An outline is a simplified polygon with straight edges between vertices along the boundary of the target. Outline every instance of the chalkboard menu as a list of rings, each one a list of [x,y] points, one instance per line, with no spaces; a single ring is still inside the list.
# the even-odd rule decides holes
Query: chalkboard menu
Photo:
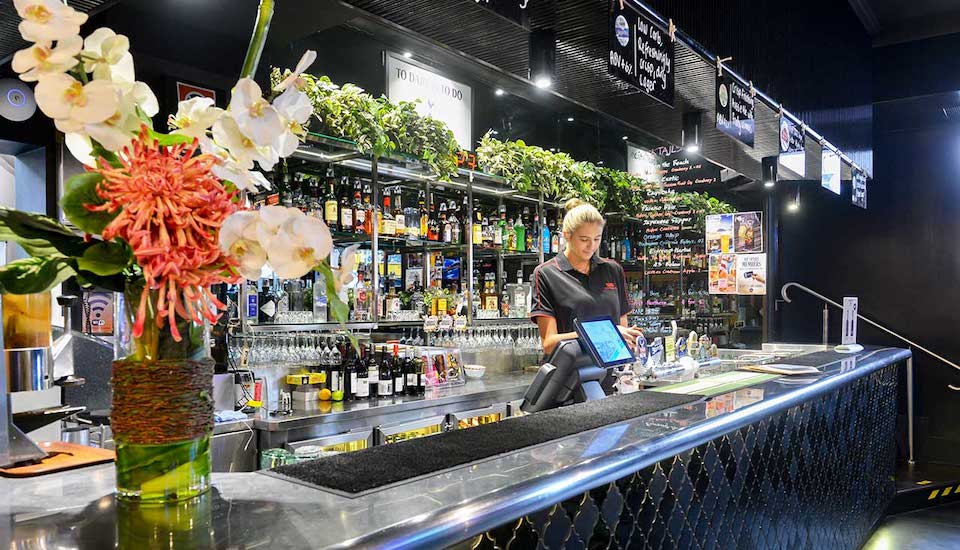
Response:
[[[860,208],[867,209],[867,178],[865,172],[855,167],[852,172],[852,203]]]
[[[650,190],[641,207],[640,217],[644,236],[644,242],[652,246],[668,243],[679,244],[694,244],[694,241],[684,242],[682,232],[694,227],[695,217],[693,212],[680,201],[680,197],[675,191],[664,189]]]
[[[654,151],[660,158],[660,180],[665,188],[670,189],[694,186],[715,184],[721,182],[721,167],[695,154],[689,154],[680,147],[661,147]]]
[[[727,74],[717,76],[715,97],[716,109],[716,128],[751,147],[754,146],[755,125],[754,118],[754,98],[749,86],[744,85]]]
[[[609,39],[608,72],[636,87],[649,96],[669,106],[673,107],[674,95],[674,44],[668,32],[646,16],[638,12],[628,3],[612,0],[609,21]]]

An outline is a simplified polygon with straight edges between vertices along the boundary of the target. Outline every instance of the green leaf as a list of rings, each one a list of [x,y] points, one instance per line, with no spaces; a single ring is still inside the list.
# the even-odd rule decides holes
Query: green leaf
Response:
[[[341,300],[337,292],[334,275],[328,261],[322,261],[315,269],[323,276],[326,286],[328,301],[328,309],[333,319],[345,328],[345,324],[348,318],[349,312],[349,308],[347,304]],[[359,344],[355,336],[349,331],[346,332],[355,350],[359,352]]]
[[[48,256],[26,258],[12,262],[0,267],[0,292],[15,294],[28,294],[45,292],[73,276],[77,273],[71,266],[70,259],[58,254],[53,254]]]
[[[120,168],[122,165],[116,153],[106,150],[100,143],[95,140],[91,140],[93,145],[92,150],[92,156],[95,158],[101,158],[107,162],[112,168]]]
[[[101,241],[88,248],[81,257],[77,259],[77,269],[101,276],[115,275],[122,272],[130,263],[133,257],[132,250],[127,243],[120,241],[111,241],[107,242]]]
[[[32,256],[39,257],[57,253],[67,256],[81,256],[90,245],[64,225],[46,216],[0,207],[0,240],[19,243]]]
[[[101,234],[107,225],[117,216],[120,212],[111,213],[99,211],[91,212],[84,206],[89,205],[95,206],[104,204],[106,201],[97,194],[97,187],[104,177],[98,173],[90,172],[73,176],[67,181],[64,195],[60,202],[61,207],[69,220],[82,231],[92,234]]]
[[[122,274],[118,274],[107,276],[102,276],[84,271],[78,271],[76,277],[78,283],[85,288],[95,288],[118,292],[123,292],[125,288],[126,277]]]
[[[153,131],[153,123],[152,118],[147,115],[138,105],[136,108],[136,113],[139,119],[147,126],[149,130]]]
[[[164,134],[149,130],[149,136],[150,138],[157,141],[160,146],[173,146],[181,144],[188,144],[192,143],[194,138],[179,134],[174,133],[170,134]]]

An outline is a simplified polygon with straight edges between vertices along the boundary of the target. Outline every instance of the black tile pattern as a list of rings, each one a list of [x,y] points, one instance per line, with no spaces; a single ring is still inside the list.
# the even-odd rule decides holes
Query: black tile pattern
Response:
[[[897,366],[891,366],[859,379],[835,392],[814,399],[616,481],[506,524],[460,545],[483,550],[579,548],[602,549],[680,548],[685,549],[771,548],[858,549],[894,495],[894,482]]]

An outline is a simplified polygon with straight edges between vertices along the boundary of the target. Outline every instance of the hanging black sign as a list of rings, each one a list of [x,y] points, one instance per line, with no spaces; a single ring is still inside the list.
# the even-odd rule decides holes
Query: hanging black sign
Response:
[[[867,178],[865,172],[855,167],[852,172],[852,203],[860,208],[867,209]]]
[[[688,154],[684,149],[677,147],[662,147],[654,150],[660,160],[659,165],[660,180],[664,188],[669,189],[695,186],[716,184],[721,182],[721,167],[695,154]]]
[[[669,106],[673,107],[674,93],[674,44],[668,32],[644,15],[634,10],[633,7],[618,0],[612,0],[609,23],[609,39],[608,72],[636,87],[649,96]]]
[[[749,87],[723,73],[716,78],[716,125],[717,129],[753,148],[754,145],[755,126],[754,119],[754,98]]]

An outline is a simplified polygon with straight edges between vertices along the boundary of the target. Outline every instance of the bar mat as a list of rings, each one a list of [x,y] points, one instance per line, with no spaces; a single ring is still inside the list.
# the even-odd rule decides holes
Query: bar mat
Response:
[[[281,466],[273,470],[278,476],[348,494],[356,494],[538,444],[701,400],[703,396],[648,392],[642,391],[549,410],[467,429],[456,430],[422,438],[373,447],[363,450],[326,457],[303,463]]]

